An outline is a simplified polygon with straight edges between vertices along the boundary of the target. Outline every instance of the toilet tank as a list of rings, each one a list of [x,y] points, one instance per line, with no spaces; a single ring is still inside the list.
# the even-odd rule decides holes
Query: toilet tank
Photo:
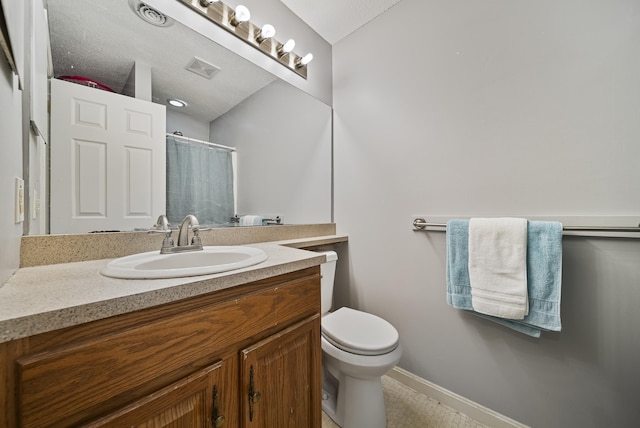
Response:
[[[336,251],[316,251],[320,254],[324,254],[327,260],[326,262],[321,264],[321,312],[323,316],[331,310],[333,301],[333,291],[337,258]]]

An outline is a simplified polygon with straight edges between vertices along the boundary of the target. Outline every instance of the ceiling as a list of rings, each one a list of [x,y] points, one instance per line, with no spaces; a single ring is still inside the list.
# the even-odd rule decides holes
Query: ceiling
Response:
[[[289,9],[297,15],[332,45],[359,28],[401,0],[281,0]]]
[[[136,61],[147,64],[151,69],[153,84],[152,98],[154,102],[165,104],[168,98],[178,98],[187,101],[189,106],[181,111],[199,120],[210,122],[274,80],[275,76],[177,22],[165,27],[154,26],[142,20],[134,11],[130,3],[137,4],[137,0],[48,0],[47,5],[54,72],[54,76],[82,76],[106,86],[118,93],[127,93],[127,82]],[[221,69],[210,78],[206,78],[185,69],[196,57]]]
[[[141,0],[47,0],[54,76],[81,76],[111,88],[118,93],[131,93],[129,79],[136,61],[143,63],[150,67],[153,81],[152,101],[166,105],[167,98],[184,99],[189,105],[181,111],[201,121],[210,122],[276,79],[273,75],[177,22],[165,27],[154,26],[144,21],[134,12]],[[394,0],[280,0],[332,45],[399,1]],[[221,69],[210,78],[206,78],[186,69],[196,58]],[[168,110],[176,108],[167,105]]]

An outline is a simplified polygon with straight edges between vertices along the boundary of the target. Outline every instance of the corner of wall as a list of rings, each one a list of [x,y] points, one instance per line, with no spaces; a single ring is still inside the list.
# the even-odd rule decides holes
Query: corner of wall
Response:
[[[19,267],[20,240],[23,232],[23,223],[15,223],[15,209],[13,201],[15,196],[15,177],[23,178],[22,159],[22,92],[19,88],[18,77],[12,72],[4,58],[0,59],[0,109],[4,112],[0,117],[0,124],[5,142],[2,147],[3,152],[0,158],[0,194],[4,195],[5,203],[0,205],[0,284],[4,283]]]

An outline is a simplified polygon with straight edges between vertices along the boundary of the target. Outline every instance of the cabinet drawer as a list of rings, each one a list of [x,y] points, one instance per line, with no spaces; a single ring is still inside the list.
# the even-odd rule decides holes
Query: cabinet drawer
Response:
[[[134,314],[125,315],[131,318],[131,328],[98,335],[94,338],[71,343],[36,354],[23,356],[17,360],[17,399],[20,424],[25,427],[48,426],[67,426],[91,419],[118,408],[175,381],[205,364],[210,364],[218,358],[220,350],[228,349],[237,343],[283,323],[293,322],[296,317],[319,310],[319,276],[311,275],[260,291],[207,306],[197,306],[198,299],[194,299],[194,309],[136,326]]]

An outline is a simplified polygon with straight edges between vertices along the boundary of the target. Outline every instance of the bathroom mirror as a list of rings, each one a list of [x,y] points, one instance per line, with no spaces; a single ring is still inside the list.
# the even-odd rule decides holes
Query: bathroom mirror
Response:
[[[135,96],[136,73],[143,74],[150,69],[152,102],[167,106],[167,132],[180,131],[186,137],[209,141],[237,148],[237,213],[284,217],[285,224],[331,223],[331,107],[280,79],[169,17],[164,25],[163,18],[136,0],[47,0],[54,77],[79,75],[80,83],[103,85],[118,93]],[[187,107],[178,109],[167,104],[167,100],[176,98],[186,101]]]

